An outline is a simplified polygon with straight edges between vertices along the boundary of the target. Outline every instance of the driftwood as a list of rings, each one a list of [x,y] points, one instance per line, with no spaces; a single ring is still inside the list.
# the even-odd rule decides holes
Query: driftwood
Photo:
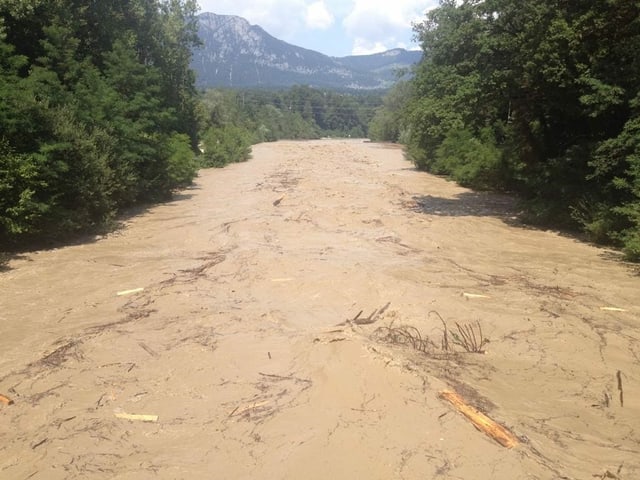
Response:
[[[620,406],[623,407],[624,405],[624,393],[622,383],[622,373],[619,369],[616,374],[618,387],[619,395]]]
[[[274,201],[272,202],[273,206],[278,206],[286,196],[286,194],[283,195]]]
[[[349,319],[336,325],[338,326],[343,326],[349,324],[362,325],[366,325],[371,324],[376,322],[380,317],[389,307],[391,303],[389,301],[386,305],[379,309],[375,309],[369,316],[365,318],[361,318],[362,313],[364,312],[363,310],[359,311],[357,315],[353,319]]]
[[[252,410],[254,410],[264,406],[270,402],[267,400],[264,401],[256,402],[251,403],[244,406],[236,406],[228,415],[228,417],[232,417],[241,415]]]
[[[448,401],[459,411],[472,422],[475,427],[489,436],[501,445],[507,448],[511,448],[519,444],[519,440],[514,434],[504,427],[500,425],[484,414],[465,402],[463,398],[454,391],[441,391],[440,396]]]
[[[120,291],[115,294],[118,296],[125,296],[133,294],[142,292],[145,289],[142,287],[138,288],[134,288],[134,289]]]
[[[117,418],[135,421],[150,422],[158,422],[158,415],[142,414],[131,414],[122,412],[118,412],[113,415]]]

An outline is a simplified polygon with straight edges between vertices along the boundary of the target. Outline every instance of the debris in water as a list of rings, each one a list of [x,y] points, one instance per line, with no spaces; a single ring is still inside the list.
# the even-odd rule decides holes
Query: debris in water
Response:
[[[463,295],[465,298],[469,299],[486,298],[490,298],[489,296],[481,294],[477,294],[464,292]]]
[[[142,414],[130,414],[122,412],[117,412],[113,415],[117,418],[135,421],[150,422],[158,422],[158,415]]]
[[[463,398],[454,391],[443,391],[439,393],[441,397],[447,400],[459,411],[472,422],[474,426],[492,438],[501,445],[507,448],[511,448],[519,444],[517,437],[507,429],[465,402]]]
[[[133,294],[141,292],[145,289],[141,287],[139,288],[138,288],[127,290],[117,292],[116,296],[124,296]]]

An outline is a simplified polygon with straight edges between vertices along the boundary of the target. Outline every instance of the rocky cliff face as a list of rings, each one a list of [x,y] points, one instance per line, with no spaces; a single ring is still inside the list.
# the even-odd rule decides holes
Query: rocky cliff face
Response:
[[[194,51],[192,66],[197,75],[198,87],[228,87],[235,88],[262,87],[287,87],[300,84],[314,87],[351,90],[366,90],[390,88],[396,78],[395,73],[397,69],[407,68],[421,59],[421,53],[399,49],[373,55],[336,58],[289,44],[270,35],[259,26],[251,25],[241,17],[204,13],[199,16],[199,35],[204,45]]]

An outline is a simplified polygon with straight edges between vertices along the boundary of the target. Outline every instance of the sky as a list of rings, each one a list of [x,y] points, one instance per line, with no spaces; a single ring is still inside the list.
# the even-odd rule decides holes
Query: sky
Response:
[[[294,45],[317,51],[332,56],[362,55],[381,52],[394,48],[419,49],[419,45],[415,42],[412,24],[424,20],[426,12],[438,5],[438,0],[198,0],[201,12],[241,16],[252,24],[259,25],[271,35]]]

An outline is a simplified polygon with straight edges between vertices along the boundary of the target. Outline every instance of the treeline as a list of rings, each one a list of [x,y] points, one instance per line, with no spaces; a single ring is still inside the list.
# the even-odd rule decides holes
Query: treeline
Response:
[[[367,129],[376,109],[382,102],[382,94],[374,93],[356,95],[316,89],[306,86],[297,86],[286,90],[207,90],[202,94],[200,123],[202,127],[203,166],[222,166],[230,162],[248,158],[251,144],[286,139],[312,139],[327,136],[361,138],[367,136]]]
[[[406,142],[408,155],[418,167],[453,178],[463,184],[477,188],[506,190],[521,194],[530,221],[583,229],[593,240],[621,245],[629,258],[640,261],[640,55],[640,3],[630,0],[612,0],[605,2],[560,2],[548,0],[506,0],[464,1],[444,0],[416,28],[425,55],[411,82],[396,87],[372,122],[372,137]]]
[[[240,91],[222,90],[196,91],[194,74],[189,68],[193,46],[197,46],[197,3],[192,0],[109,0],[90,2],[79,0],[0,0],[0,251],[32,241],[69,237],[80,233],[108,228],[118,213],[128,206],[167,199],[175,189],[191,184],[200,167],[218,167],[249,158],[251,144],[282,139],[306,139],[324,136],[364,137],[375,108],[382,104],[381,94],[352,95],[303,87],[280,91],[254,90]]]
[[[192,46],[197,43],[196,2],[189,0],[105,0],[89,2],[81,0],[0,0],[0,246],[43,237],[58,237],[107,224],[120,209],[142,201],[154,201],[165,198],[176,188],[190,183],[198,170],[194,152],[198,145],[197,100],[193,74],[189,68]]]

